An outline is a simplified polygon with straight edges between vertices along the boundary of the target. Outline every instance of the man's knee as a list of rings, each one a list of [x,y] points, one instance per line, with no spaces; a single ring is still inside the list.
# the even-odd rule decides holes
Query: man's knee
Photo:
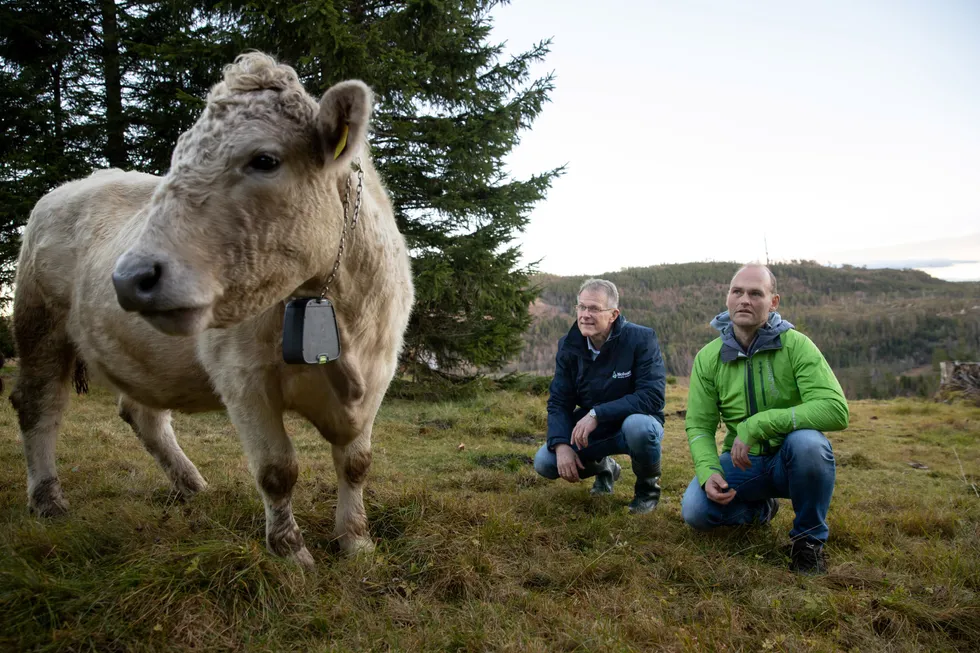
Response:
[[[685,523],[690,527],[699,531],[706,531],[711,530],[715,526],[711,521],[709,512],[701,501],[689,501],[686,496],[682,503],[682,517]]]
[[[543,445],[537,452],[534,459],[534,468],[537,473],[543,477],[553,480],[557,479],[559,475],[557,467],[557,459],[556,454],[548,450],[547,445]]]
[[[696,530],[703,531],[710,530],[716,526],[711,519],[710,501],[704,491],[697,482],[696,477],[689,486],[682,499],[682,517],[686,524]]]
[[[786,454],[795,465],[800,465],[815,468],[833,468],[835,463],[833,449],[828,439],[819,431],[811,429],[800,429],[787,435],[783,445]]]
[[[622,430],[628,446],[632,449],[637,449],[652,444],[659,445],[663,436],[663,427],[654,417],[643,414],[632,414],[623,421]]]

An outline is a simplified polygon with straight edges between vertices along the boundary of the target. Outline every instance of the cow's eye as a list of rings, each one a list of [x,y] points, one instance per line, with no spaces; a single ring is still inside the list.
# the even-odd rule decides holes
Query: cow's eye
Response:
[[[255,170],[264,171],[272,171],[277,169],[281,163],[280,159],[270,154],[257,154],[249,162],[248,167]]]

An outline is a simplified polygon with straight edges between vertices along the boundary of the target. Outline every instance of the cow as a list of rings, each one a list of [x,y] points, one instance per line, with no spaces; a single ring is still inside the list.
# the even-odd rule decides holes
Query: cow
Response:
[[[362,492],[371,462],[372,424],[396,369],[414,298],[409,255],[388,195],[370,157],[366,142],[374,97],[368,86],[354,79],[335,84],[317,101],[304,90],[294,69],[260,52],[247,52],[223,68],[223,80],[212,87],[199,120],[179,137],[165,177],[110,168],[58,187],[38,201],[24,230],[17,270],[13,320],[20,372],[10,399],[17,412],[26,457],[28,508],[46,518],[68,511],[54,463],[57,433],[68,402],[70,380],[94,379],[118,394],[118,411],[182,496],[204,491],[208,483],[177,444],[170,413],[226,410],[240,437],[265,509],[267,549],[309,567],[314,564],[292,512],[291,497],[298,473],[296,453],[282,421],[286,410],[305,416],[330,444],[339,484],[334,536],[344,552],[372,550]],[[288,299],[325,295],[335,308],[341,357],[325,364],[286,364],[283,358],[283,321]]]

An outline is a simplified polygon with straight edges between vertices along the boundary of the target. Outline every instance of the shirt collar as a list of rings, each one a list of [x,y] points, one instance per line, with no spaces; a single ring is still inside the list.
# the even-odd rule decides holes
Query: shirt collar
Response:
[[[600,352],[599,350],[594,347],[589,337],[584,336],[589,350],[592,355],[592,359],[595,360]]]

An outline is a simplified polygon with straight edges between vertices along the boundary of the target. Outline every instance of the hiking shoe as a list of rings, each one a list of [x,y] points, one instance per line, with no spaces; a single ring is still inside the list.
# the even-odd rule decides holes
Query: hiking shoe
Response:
[[[778,499],[772,498],[765,500],[765,504],[759,514],[758,520],[760,525],[770,524],[777,514],[779,509],[779,504]]]
[[[593,496],[609,495],[613,493],[613,485],[615,481],[619,479],[621,472],[621,466],[609,457],[604,457],[600,463],[602,470],[596,473],[594,482],[590,492]]]
[[[823,549],[823,544],[802,539],[799,539],[792,543],[791,558],[789,569],[793,572],[806,575],[816,575],[826,573],[826,564]]]

